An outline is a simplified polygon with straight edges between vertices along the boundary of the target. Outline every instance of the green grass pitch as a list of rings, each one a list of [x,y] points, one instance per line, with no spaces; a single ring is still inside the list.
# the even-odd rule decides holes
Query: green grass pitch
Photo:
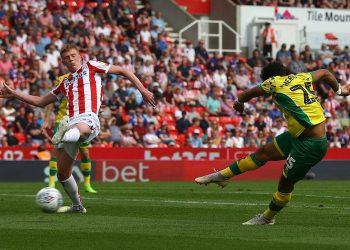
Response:
[[[41,183],[0,183],[0,249],[154,249],[299,249],[350,249],[350,181],[302,181],[296,187],[290,205],[279,214],[275,225],[257,226],[242,226],[241,224],[266,208],[276,187],[277,182],[232,182],[224,189],[220,189],[216,185],[200,186],[193,183],[180,182],[146,183],[93,183],[99,194],[81,194],[88,212],[87,214],[47,214],[38,210],[34,201],[35,193],[45,185]],[[64,194],[64,204],[69,204],[68,197]],[[62,188],[57,184],[59,190],[63,193]]]

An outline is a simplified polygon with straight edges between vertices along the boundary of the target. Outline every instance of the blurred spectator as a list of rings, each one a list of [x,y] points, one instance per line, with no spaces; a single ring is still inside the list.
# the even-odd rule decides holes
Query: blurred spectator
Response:
[[[190,122],[191,123],[195,122],[192,120],[197,119],[199,121],[200,116],[198,112],[196,111],[196,107],[195,102],[191,101],[189,105],[190,109],[187,113],[187,118]]]
[[[10,71],[13,67],[12,60],[11,62],[10,54],[3,51],[2,52],[2,56],[0,60],[0,70],[1,74],[9,75]]]
[[[186,48],[184,50],[184,56],[187,57],[188,61],[191,63],[193,63],[195,59],[195,49],[193,47],[192,41],[188,40],[186,42]]]
[[[259,143],[259,141],[257,137],[255,135],[253,131],[254,129],[252,124],[249,124],[247,130],[246,136],[244,138],[244,143],[245,147],[251,147],[255,148],[258,147]]]
[[[121,137],[121,146],[124,147],[134,147],[138,146],[138,143],[133,136],[132,131],[129,127],[125,127],[121,129],[122,136]]]
[[[291,54],[289,50],[287,50],[287,45],[284,43],[283,43],[280,50],[277,52],[276,56],[276,60],[280,62],[285,66],[288,66],[291,61]]]
[[[236,112],[232,110],[232,103],[240,90],[256,86],[261,83],[260,73],[265,63],[271,59],[272,47],[277,45],[277,35],[268,24],[262,32],[260,42],[265,45],[270,44],[270,48],[255,49],[248,59],[243,54],[235,53],[222,55],[217,51],[208,53],[204,40],[199,40],[195,48],[188,42],[185,49],[179,46],[179,42],[171,39],[165,29],[165,23],[160,12],[154,11],[146,0],[145,7],[137,11],[132,1],[111,1],[107,9],[102,9],[100,4],[81,3],[81,8],[68,7],[64,1],[31,1],[29,5],[22,1],[4,1],[0,25],[0,34],[3,38],[0,48],[0,78],[21,92],[42,95],[50,90],[57,76],[66,73],[58,51],[68,42],[81,46],[81,55],[84,60],[98,60],[108,63],[112,63],[135,72],[141,80],[156,96],[158,111],[148,115],[147,108],[142,106],[142,96],[125,78],[114,76],[102,77],[104,99],[100,117],[109,121],[104,130],[110,130],[110,139],[103,142],[95,142],[95,146],[123,146],[121,129],[127,142],[125,146],[142,146],[147,120],[145,116],[150,116],[153,123],[165,118],[170,120],[168,126],[173,128],[173,119],[180,119],[183,146],[190,146],[190,137],[195,129],[199,129],[205,133],[203,137],[203,147],[243,147],[243,138],[248,129],[252,128],[257,140],[252,142],[249,146],[260,146],[269,141],[277,130],[279,119],[284,119],[281,113],[271,101],[271,97],[261,97],[247,104],[247,115],[243,116],[243,122]],[[329,69],[342,84],[348,84],[350,80],[349,62],[350,57],[348,44],[343,47],[323,44],[320,49],[313,50],[307,45],[300,51],[292,44],[289,50],[283,43],[275,59],[289,63],[291,53],[300,55],[292,72],[309,71],[325,68]],[[327,82],[321,81],[315,85],[322,104],[326,110],[327,124],[334,135],[329,141],[331,145],[344,147],[349,136],[349,117],[348,106],[349,98],[335,98]],[[16,101],[9,104],[5,102],[1,104],[3,129],[0,129],[1,146],[18,144],[14,135],[9,135],[9,141],[5,136],[11,128],[21,140],[21,146],[35,146],[31,136],[27,135],[23,144],[22,139],[30,120],[37,119],[39,123],[42,111]],[[349,8],[348,4],[339,4],[335,1],[287,1],[281,0],[267,1],[255,0],[251,1],[235,0],[237,4],[265,5],[274,7],[285,6],[328,8]],[[211,121],[218,118],[218,127],[227,128],[220,131],[212,130]],[[226,126],[229,121],[216,116],[230,116],[235,121],[234,125]],[[181,120],[183,111],[188,111],[187,119]],[[125,128],[130,129],[135,132],[128,136]],[[212,138],[207,138],[208,127]],[[41,144],[47,144],[45,138]],[[161,141],[160,146],[167,145]],[[198,121],[198,113],[202,119]],[[177,133],[172,130],[170,134]]]
[[[242,135],[243,135],[243,131],[240,129],[236,130],[238,129],[233,129],[232,132],[233,147],[236,148],[243,148],[244,146],[244,139]]]
[[[302,72],[307,72],[307,69],[305,64],[301,59],[300,61],[299,55],[295,50],[292,54],[292,59],[288,67],[289,68],[289,72],[293,74],[304,73]]]
[[[165,27],[165,23],[163,18],[162,17],[162,13],[159,11],[157,11],[155,15],[152,19],[152,26],[156,26],[157,28],[157,33],[162,33],[164,31]]]
[[[186,111],[182,111],[182,117],[176,121],[176,128],[180,134],[184,134],[187,133],[187,130],[190,126],[190,122],[187,118],[187,113]]]
[[[7,128],[6,139],[6,145],[4,146],[15,146],[19,144],[19,140],[16,138],[12,129],[9,125]]]
[[[25,107],[21,106],[19,109],[18,114],[16,116],[15,121],[15,125],[16,131],[23,133],[25,132],[25,128],[26,128],[28,124],[28,120],[26,116],[26,112]]]
[[[215,86],[220,87],[218,88],[224,89],[227,84],[227,78],[226,73],[224,67],[220,66],[217,72],[216,70],[213,76],[213,79]]]
[[[121,144],[122,136],[120,127],[118,126],[116,121],[117,121],[115,117],[112,117],[109,121],[109,127],[111,135],[110,138],[111,143],[113,143],[115,145],[119,145]]]
[[[263,51],[263,55],[271,57],[272,55],[272,50],[273,46],[276,46],[277,48],[278,43],[278,39],[277,34],[275,30],[271,25],[271,23],[267,22],[266,22],[262,31],[261,38],[262,47]]]
[[[7,133],[6,127],[5,127],[3,122],[1,118],[0,121],[0,139],[1,141],[4,137],[5,139],[5,137]]]
[[[15,118],[16,110],[13,106],[13,101],[11,99],[7,99],[4,106],[1,109],[2,114],[5,116],[6,120],[6,121],[11,123],[15,121]]]
[[[263,67],[265,63],[265,60],[263,56],[262,57],[261,53],[259,49],[254,49],[252,53],[252,57],[251,57],[247,60],[247,64],[252,68],[255,68],[253,67],[257,66],[258,62],[261,62]]]
[[[158,122],[156,118],[153,113],[153,108],[151,107],[147,107],[145,111],[144,118],[145,119],[147,124],[150,123],[154,124],[155,128],[156,127],[158,126]]]
[[[147,126],[147,130],[145,135],[143,137],[143,142],[145,147],[148,148],[154,148],[158,147],[160,142],[161,142],[160,138],[156,135],[154,129],[154,125],[153,123],[149,123]]]
[[[200,123],[199,125],[203,131],[205,133],[206,133],[208,128],[209,128],[210,124],[209,117],[209,113],[207,112],[203,112],[202,115],[202,120],[201,118]]]
[[[204,46],[204,40],[199,40],[198,42],[198,46],[195,47],[195,53],[196,57],[198,57],[201,61],[201,63],[206,63],[209,57],[208,53],[205,47]]]
[[[100,118],[100,131],[98,135],[97,139],[100,145],[107,144],[111,141],[111,133],[107,120],[104,118]]]
[[[203,141],[201,137],[200,136],[200,131],[199,129],[195,129],[190,137],[190,144],[192,148],[199,148],[203,147]]]
[[[316,64],[315,63],[314,57],[310,47],[311,46],[305,45],[305,47],[304,51],[301,52],[300,55],[301,60],[304,62],[307,69],[307,71],[312,71]]]
[[[204,87],[201,87],[200,91],[197,96],[197,100],[200,106],[205,107],[207,107],[208,102],[207,93],[207,88],[203,86]]]
[[[207,107],[206,105],[207,111],[210,115],[214,116],[218,116],[221,111],[221,103],[220,92],[221,92],[220,88],[216,87],[213,87],[213,95],[208,98]]]
[[[33,143],[37,144],[38,145],[42,144],[44,140],[44,136],[42,132],[41,126],[38,122],[38,117],[37,117],[34,115],[33,115],[30,121],[27,125],[25,131],[25,133],[30,135],[32,138]]]
[[[163,122],[156,134],[160,139],[162,143],[166,144],[167,145],[174,144],[175,141],[173,137],[170,135],[168,127],[168,123],[167,122]]]
[[[250,84],[250,80],[248,75],[247,72],[246,68],[243,65],[239,67],[239,71],[235,78],[236,86],[240,89],[244,90],[244,89],[248,88],[249,84]]]
[[[221,108],[220,116],[234,116],[235,114],[235,112],[232,107],[233,107],[233,100],[232,100],[228,97],[229,96],[225,94],[222,96],[220,110]]]

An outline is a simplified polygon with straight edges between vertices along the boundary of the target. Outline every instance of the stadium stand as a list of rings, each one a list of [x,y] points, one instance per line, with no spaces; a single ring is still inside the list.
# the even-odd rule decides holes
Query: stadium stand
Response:
[[[109,1],[99,3],[83,1],[7,1],[0,6],[0,35],[1,41],[0,78],[21,91],[37,95],[46,94],[52,87],[57,76],[66,73],[58,53],[65,43],[74,43],[80,46],[84,60],[99,60],[131,69],[154,94],[157,100],[157,108],[150,112],[143,104],[141,96],[125,79],[116,76],[104,78],[104,101],[100,116],[103,131],[93,143],[93,146],[111,147],[145,147],[144,136],[150,132],[160,140],[154,140],[151,147],[191,147],[189,140],[194,129],[199,129],[203,142],[203,147],[256,147],[264,144],[287,124],[278,118],[282,116],[269,97],[257,99],[248,104],[246,113],[241,115],[231,109],[233,102],[240,91],[255,86],[261,82],[259,73],[267,61],[258,50],[246,57],[242,55],[210,55],[206,58],[207,53],[203,41],[193,45],[194,55],[179,46],[177,41],[173,41],[164,28],[165,22],[160,12],[155,12],[147,2],[143,1],[145,5],[138,8],[133,0]],[[43,110],[27,105],[15,100],[1,102],[0,125],[0,146],[50,146],[49,136],[45,137],[36,134],[43,120]],[[330,48],[325,45],[316,52],[311,52],[306,45],[302,51],[288,50],[291,56],[283,61],[291,72],[297,72],[298,68],[292,65],[303,65],[309,71],[321,68],[328,68],[342,84],[350,83],[349,50],[348,46]],[[329,87],[326,83],[320,83],[317,88],[321,102],[326,111],[327,123],[327,137],[331,147],[350,147],[349,110],[349,99],[333,97]],[[233,1],[238,4],[250,4],[281,5],[308,7],[311,3],[317,7],[348,8],[346,1],[283,1],[254,1]],[[250,140],[252,132],[255,136],[255,140]]]

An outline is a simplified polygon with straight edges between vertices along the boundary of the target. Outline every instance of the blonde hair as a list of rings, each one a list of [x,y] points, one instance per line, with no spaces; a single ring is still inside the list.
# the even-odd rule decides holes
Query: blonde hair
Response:
[[[80,50],[79,47],[77,45],[73,44],[67,44],[63,46],[60,52],[61,57],[64,53],[65,53],[71,50],[76,50],[79,54]]]

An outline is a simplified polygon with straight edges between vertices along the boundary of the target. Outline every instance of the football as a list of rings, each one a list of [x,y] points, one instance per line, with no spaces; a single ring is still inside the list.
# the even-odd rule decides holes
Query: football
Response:
[[[38,191],[36,195],[36,203],[41,210],[45,212],[56,212],[59,207],[61,206],[63,201],[61,193],[57,189],[48,187],[45,187]]]

